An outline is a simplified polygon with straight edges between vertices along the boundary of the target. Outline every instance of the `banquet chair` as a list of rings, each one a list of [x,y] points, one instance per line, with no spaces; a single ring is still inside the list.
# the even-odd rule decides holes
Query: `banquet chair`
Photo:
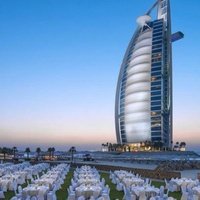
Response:
[[[110,194],[108,193],[110,193],[110,189],[108,185],[106,185],[103,189],[103,191],[102,192]]]
[[[67,200],[75,200],[75,192],[70,192],[69,194],[68,192],[68,196]]]
[[[199,200],[199,199],[198,195],[193,195],[193,198],[191,199],[195,200]]]
[[[5,193],[6,191],[7,193],[8,185],[4,183],[2,186],[2,189]]]
[[[164,193],[164,199],[167,199],[169,194],[169,190],[168,189],[166,193]]]
[[[77,183],[76,182],[72,182],[72,187],[75,188],[77,187]]]
[[[61,185],[65,182],[64,181],[61,177],[59,180],[59,181]]]
[[[56,200],[57,199],[55,193],[51,192],[48,192],[47,195],[47,200]]]
[[[168,197],[167,200],[177,200],[172,197]]]
[[[0,199],[4,199],[5,197],[4,193],[1,189],[0,191]]]
[[[154,197],[150,197],[150,199],[148,200],[156,200],[156,198]]]
[[[132,194],[131,193],[130,189],[125,187],[124,185],[123,187],[124,195],[123,200],[136,200],[136,195]]]
[[[56,191],[57,189],[58,191],[61,187],[61,185],[58,180],[55,184]]]
[[[70,191],[74,191],[73,187],[70,185],[69,188]]]
[[[10,182],[9,189],[9,190],[14,191],[18,190],[17,189],[17,181],[15,179],[11,184]]]
[[[145,184],[148,185],[149,183],[149,178],[146,178],[145,180]]]
[[[29,186],[30,183],[28,177],[26,180],[27,185]]]
[[[17,198],[22,198],[22,188],[20,184],[18,187],[18,193],[16,189],[15,191],[14,189],[15,195]]]
[[[139,200],[147,200],[147,198],[145,192],[146,191],[140,191],[139,196]]]
[[[99,195],[99,191],[94,190],[93,193],[93,195],[96,199]]]
[[[194,193],[192,189],[192,188],[189,187],[187,190],[188,192],[187,191],[188,197],[189,200],[193,200],[193,193]]]
[[[23,190],[21,185],[19,185],[18,188],[18,193],[22,193]]]
[[[10,199],[11,200],[17,200],[19,199],[15,196]],[[1,196],[0,198],[1,200]],[[5,198],[5,197],[4,196],[4,198]]]
[[[103,187],[105,183],[105,179],[103,177],[102,179]]]
[[[113,177],[111,182],[114,184],[118,183],[117,182],[116,178],[114,177]]]
[[[40,179],[39,174],[36,174],[36,178],[39,179]]]
[[[169,184],[168,190],[169,188],[170,193],[171,192],[177,191],[178,188],[176,184],[175,186],[171,181]]]
[[[169,189],[169,183],[165,178],[165,189]]]
[[[118,191],[122,191],[123,189],[123,184],[122,183],[118,183],[116,186],[116,190]]]
[[[164,198],[164,186],[160,186],[160,188],[159,193],[161,198]]]
[[[181,200],[187,200],[188,198],[188,197],[187,193],[182,193]]]
[[[105,198],[103,199],[106,200],[110,200],[110,197],[108,193],[102,193],[101,197]]]
[[[37,197],[35,196],[33,196],[29,199],[32,200],[37,200]]]
[[[39,190],[37,197],[38,200],[45,200],[44,195],[44,191],[43,190]]]
[[[81,196],[76,199],[78,200],[85,200],[85,197],[83,196]]]
[[[187,192],[187,188],[186,185],[182,185],[181,187],[181,191],[182,193],[186,193]]]

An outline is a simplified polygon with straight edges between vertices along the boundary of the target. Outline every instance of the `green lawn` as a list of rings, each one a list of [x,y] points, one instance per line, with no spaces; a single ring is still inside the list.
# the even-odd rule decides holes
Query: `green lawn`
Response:
[[[111,200],[115,200],[117,199],[122,200],[122,199],[124,195],[125,194],[121,191],[117,191],[116,189],[116,185],[112,183],[110,179],[109,178],[109,173],[100,173],[101,177],[105,179],[105,184],[108,184],[110,188],[110,198]]]
[[[181,192],[180,191],[178,192],[169,192],[169,196],[174,198],[178,200],[182,199],[181,198]],[[163,185],[164,187],[165,185],[165,183],[160,181],[152,181],[152,185],[153,185],[158,188],[161,188],[159,187]]]
[[[71,180],[73,176],[73,171],[70,171],[67,175],[63,185],[62,184],[62,188],[56,192],[57,199],[60,200],[66,200],[68,195],[67,190],[67,189],[71,184]],[[111,181],[109,178],[109,174],[107,173],[100,173],[102,179],[103,178],[104,178],[106,183],[104,183],[109,185],[111,190],[110,191],[111,200],[113,200],[117,199],[122,200],[123,196],[123,192],[119,191],[118,191],[114,188],[116,187]]]
[[[14,191],[6,191],[8,192],[4,192],[5,198],[5,200],[10,200],[14,195],[15,197],[15,195]],[[27,186],[27,183],[24,183],[22,186],[23,188]]]
[[[102,179],[103,177],[105,180],[105,184],[108,184],[110,188],[110,199],[113,200],[117,200],[115,199],[121,200],[123,200],[122,199],[124,195],[123,191],[117,191],[116,189],[116,185],[112,183],[110,179],[109,178],[109,173],[103,172],[100,173]],[[68,195],[67,190],[68,187],[70,186],[72,177],[73,177],[73,171],[70,170],[70,171],[67,175],[65,179],[61,189],[56,192],[57,199],[60,200],[66,200]],[[170,192],[169,195],[179,200],[181,199],[181,192]],[[5,198],[6,200],[10,200],[10,198],[14,196],[14,192],[13,191],[9,191],[5,193]],[[165,185],[166,184],[162,181],[152,181],[152,185],[159,188],[161,185]],[[25,184],[22,185],[23,188],[27,186],[26,182]]]
[[[64,183],[61,188],[61,189],[56,192],[57,199],[60,200],[66,200],[68,195],[67,189],[71,184],[71,180],[73,176],[73,171],[70,171],[67,175],[64,181]]]

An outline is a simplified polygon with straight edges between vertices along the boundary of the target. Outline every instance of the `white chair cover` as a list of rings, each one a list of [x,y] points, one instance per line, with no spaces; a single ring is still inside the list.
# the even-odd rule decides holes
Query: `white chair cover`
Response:
[[[4,193],[3,191],[0,191],[0,199],[4,199],[5,198]]]
[[[147,198],[145,194],[145,191],[141,191],[139,194],[139,200],[147,200]]]

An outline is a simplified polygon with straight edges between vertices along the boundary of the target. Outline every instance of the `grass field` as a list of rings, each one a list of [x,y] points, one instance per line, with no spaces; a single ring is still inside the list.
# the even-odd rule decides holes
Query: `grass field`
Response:
[[[116,185],[113,184],[109,178],[109,173],[104,172],[100,172],[101,178],[104,178],[105,180],[105,184],[108,184],[110,188],[110,199],[113,200],[117,200],[115,199],[122,200],[124,193],[121,191],[117,191],[116,189]],[[67,175],[65,179],[61,189],[56,192],[57,199],[60,200],[66,200],[68,195],[67,190],[71,183],[71,179],[73,176],[73,170],[70,170],[70,171]],[[181,199],[181,193],[179,192],[170,192],[169,195],[179,200]],[[6,200],[10,200],[10,198],[14,196],[14,192],[13,191],[9,191],[4,193],[5,194],[5,198]],[[152,185],[159,188],[162,185],[164,185],[164,182],[160,181],[152,181]],[[27,184],[23,184],[22,186],[23,188],[27,186]]]

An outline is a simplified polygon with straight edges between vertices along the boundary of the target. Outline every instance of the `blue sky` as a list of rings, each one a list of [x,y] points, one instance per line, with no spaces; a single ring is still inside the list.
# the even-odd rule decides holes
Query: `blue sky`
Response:
[[[5,0],[0,2],[0,92],[0,137],[1,135],[0,146],[16,145],[20,148],[27,146],[34,148],[38,146],[45,148],[52,145],[61,149],[68,149],[72,144],[81,149],[99,149],[101,143],[109,141],[115,142],[114,114],[114,102],[117,79],[120,66],[129,41],[136,27],[136,17],[145,13],[154,1],[150,0],[57,0],[28,0]],[[184,39],[173,44],[174,117],[174,141],[186,141],[190,148],[199,147],[200,133],[199,122],[200,108],[199,104],[200,100],[200,81],[199,77],[200,71],[199,62],[200,42],[198,38],[200,34],[199,20],[200,16],[200,2],[196,0],[191,1],[185,0],[179,1],[171,0],[172,14],[172,32],[180,30],[186,35]]]

